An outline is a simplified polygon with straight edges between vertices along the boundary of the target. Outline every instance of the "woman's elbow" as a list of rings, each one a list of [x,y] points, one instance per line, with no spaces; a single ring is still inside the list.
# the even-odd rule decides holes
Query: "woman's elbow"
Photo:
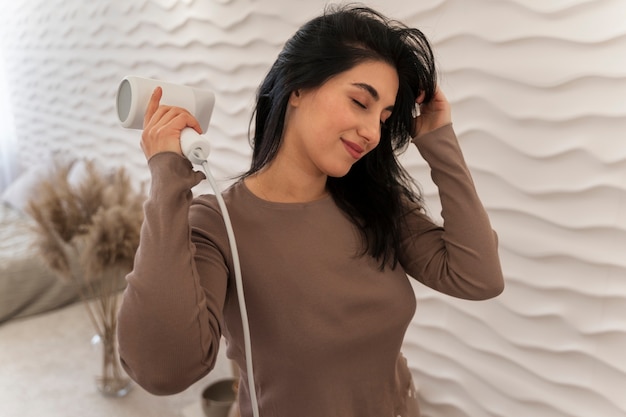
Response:
[[[473,299],[478,301],[487,300],[494,298],[500,295],[504,291],[505,285],[504,280],[500,274],[496,279],[490,280],[488,284],[481,287],[479,291],[478,290]]]
[[[138,378],[134,380],[138,385],[151,394],[158,396],[163,396],[174,395],[179,393],[187,389],[191,384],[184,383],[171,381],[158,380]]]
[[[125,362],[121,357],[121,362],[129,377],[142,388],[151,394],[159,396],[164,396],[177,394],[185,390],[211,370],[207,369],[202,375],[197,375],[185,374],[171,370],[166,370],[158,366],[153,366],[149,368],[145,368],[138,372],[134,372]]]
[[[181,337],[169,338],[161,336],[160,338],[146,338],[126,337],[120,333],[118,341],[118,348],[120,360],[129,377],[147,391],[155,395],[172,395],[183,391],[207,374],[213,369],[216,363],[219,349],[219,336],[215,335],[204,343],[179,343],[171,340],[181,340]]]

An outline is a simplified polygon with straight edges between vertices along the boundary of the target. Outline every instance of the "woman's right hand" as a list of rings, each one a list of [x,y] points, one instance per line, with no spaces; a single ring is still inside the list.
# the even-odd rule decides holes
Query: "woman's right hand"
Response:
[[[198,121],[189,111],[179,107],[160,105],[160,100],[162,96],[162,87],[157,87],[154,91],[151,97],[144,116],[144,127],[141,142],[141,147],[147,160],[158,153],[165,152],[174,152],[182,155],[180,140],[181,131],[185,128],[192,128],[202,135],[202,130]]]
[[[437,86],[434,97],[427,103],[423,102],[425,95],[425,93],[420,94],[416,101],[420,108],[420,114],[415,120],[415,127],[416,137],[422,136],[445,125],[452,123],[451,114],[451,109],[450,104],[441,89]]]

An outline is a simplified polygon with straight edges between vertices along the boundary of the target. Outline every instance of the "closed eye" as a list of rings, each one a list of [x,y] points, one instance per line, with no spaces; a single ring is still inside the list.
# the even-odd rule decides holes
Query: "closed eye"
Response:
[[[357,105],[359,107],[366,110],[367,108],[368,107],[356,99],[352,99],[353,103]],[[386,127],[386,120],[380,120],[380,123],[381,127]]]
[[[352,99],[353,102],[358,106],[363,109],[367,109],[367,107],[362,103],[355,99]]]

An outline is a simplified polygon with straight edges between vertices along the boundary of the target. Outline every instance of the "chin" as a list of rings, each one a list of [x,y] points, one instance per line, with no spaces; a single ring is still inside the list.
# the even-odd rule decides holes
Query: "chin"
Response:
[[[336,167],[335,169],[329,170],[327,171],[326,175],[330,177],[339,178],[343,177],[347,175],[351,168],[351,166],[347,167],[343,167],[343,168]]]

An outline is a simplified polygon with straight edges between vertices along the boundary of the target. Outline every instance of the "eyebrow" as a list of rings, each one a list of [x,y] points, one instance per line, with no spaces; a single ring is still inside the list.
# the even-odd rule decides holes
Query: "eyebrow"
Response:
[[[378,92],[374,87],[369,84],[365,83],[352,83],[352,85],[366,91],[372,96],[374,100],[378,101],[380,98],[380,96]],[[389,106],[384,110],[393,111],[394,107],[393,106]]]

